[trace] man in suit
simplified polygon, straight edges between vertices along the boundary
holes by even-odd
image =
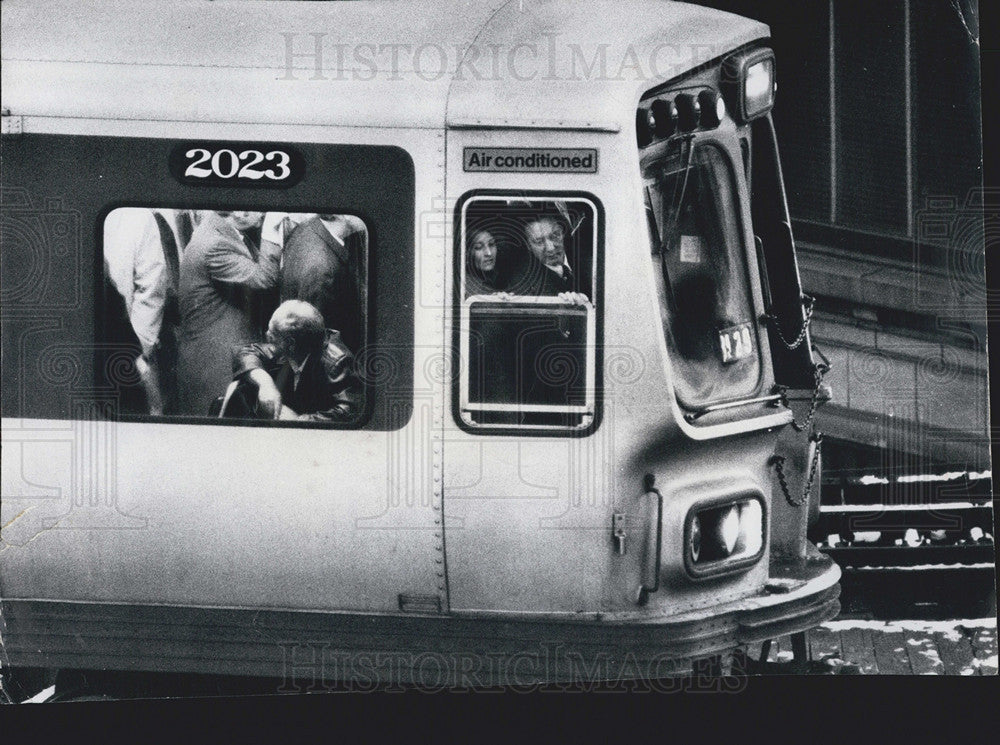
[[[518,329],[515,368],[523,398],[528,403],[554,405],[576,403],[583,394],[585,341],[584,317],[552,309],[540,313]],[[587,295],[579,291],[581,283],[569,263],[565,247],[566,229],[563,222],[554,216],[538,216],[524,224],[524,235],[528,248],[508,286],[508,291],[515,295],[557,297],[569,304],[582,306],[588,303]],[[564,424],[573,421],[571,416],[560,414],[529,414],[524,416],[524,423]]]
[[[359,417],[363,407],[363,390],[354,368],[354,357],[341,340],[338,331],[326,329],[321,315],[315,307],[303,301],[290,300],[282,303],[271,317],[267,334],[267,343],[247,345],[236,353],[233,360],[233,379],[256,391],[256,396],[244,394],[244,407],[251,410],[256,409],[257,416],[274,419],[337,422],[351,422]]]
[[[586,295],[580,291],[580,284],[568,261],[565,246],[566,229],[561,221],[553,217],[545,216],[530,220],[525,226],[525,235],[531,255],[546,268],[547,272],[541,276],[538,295],[556,295],[580,305],[588,300]]]
[[[330,214],[319,214],[297,226],[286,240],[282,256],[281,300],[298,299],[308,302],[321,312],[327,328],[338,329],[343,341],[353,352],[357,352],[364,341],[362,298],[365,233],[363,222],[349,216]]]
[[[205,215],[184,252],[180,267],[179,300],[181,319],[178,355],[179,414],[206,415],[212,402],[225,390],[231,378],[231,362],[234,349],[261,339],[261,333],[253,326],[252,309],[259,293],[277,285],[280,247],[269,244],[260,249],[253,236],[258,234],[264,215],[260,212],[218,212]]]

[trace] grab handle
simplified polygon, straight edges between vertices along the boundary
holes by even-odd
[[[640,588],[637,600],[638,605],[645,605],[650,595],[658,591],[660,586],[660,576],[662,557],[662,529],[663,507],[663,495],[655,486],[655,477],[651,474],[647,474],[644,480],[644,496],[655,496],[657,500],[655,555],[655,582],[650,586],[642,584]]]

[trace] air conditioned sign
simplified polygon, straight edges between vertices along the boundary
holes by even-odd
[[[465,147],[464,152],[464,170],[468,172],[525,172],[548,173],[596,173],[598,165],[598,153],[596,149],[542,148],[487,148]]]

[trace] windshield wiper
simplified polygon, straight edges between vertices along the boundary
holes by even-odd
[[[694,134],[683,137],[680,141],[681,147],[680,158],[684,161],[683,172],[678,174],[675,178],[674,187],[674,194],[671,201],[671,206],[667,214],[671,216],[671,225],[665,237],[670,238],[676,230],[680,217],[680,209],[684,202],[690,172],[693,165],[693,155],[694,151],[693,142]],[[679,183],[681,189],[677,189]]]
[[[660,233],[660,250],[661,264],[665,279],[667,274],[666,258],[670,245],[679,224],[681,207],[684,203],[689,175],[693,165],[694,145],[693,147],[694,134],[688,134],[679,140],[681,147],[680,159],[684,161],[683,172],[678,174],[674,180],[674,193],[671,199],[670,209],[666,213],[669,217],[670,223],[669,228]],[[666,195],[661,192],[661,199]]]

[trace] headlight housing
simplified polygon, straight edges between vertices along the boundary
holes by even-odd
[[[766,528],[764,498],[756,493],[738,497],[697,504],[689,512],[685,522],[684,561],[688,574],[695,578],[715,576],[745,569],[759,560],[764,550]]]
[[[737,121],[744,123],[766,114],[773,108],[776,90],[775,72],[776,68],[773,51],[765,48],[736,54],[726,59],[722,68],[722,86],[727,105]]]

